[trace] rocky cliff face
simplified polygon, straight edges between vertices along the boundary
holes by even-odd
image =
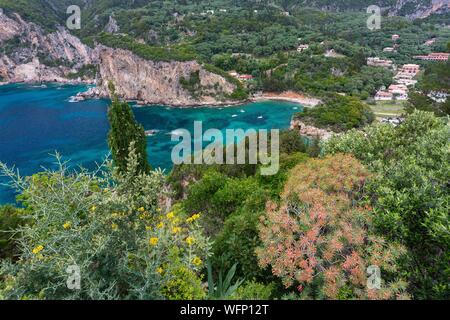
[[[15,82],[60,81],[64,81],[67,74],[72,72],[76,72],[81,66],[94,63],[95,56],[90,48],[81,43],[79,39],[71,34],[65,29],[61,27],[52,33],[46,34],[42,28],[33,23],[29,23],[23,20],[19,15],[15,14],[8,16],[0,9],[0,46],[3,50],[0,51],[0,76],[4,81]]]
[[[309,138],[320,138],[320,140],[326,140],[330,139],[333,135],[339,135],[329,130],[318,128],[314,126],[308,125],[303,122],[299,120],[292,120],[291,123],[290,130],[294,130],[298,131],[300,135],[305,136]]]
[[[229,104],[234,103],[225,97],[235,91],[235,86],[219,75],[206,71],[197,61],[179,62],[151,61],[145,60],[131,53],[130,51],[99,46],[95,49],[98,51],[100,76],[102,80],[101,86],[103,95],[107,94],[109,80],[113,83],[119,96],[129,100],[137,100],[143,104],[166,104],[175,106],[208,105]],[[184,88],[180,82],[182,78],[187,79],[198,72],[200,93],[195,94]]]
[[[55,32],[46,34],[43,29],[35,24],[26,22],[17,14],[7,15],[0,11],[0,44],[3,50],[0,54],[0,82],[67,82],[67,75],[76,72],[83,66],[90,64],[98,65],[99,72],[98,79],[99,89],[97,93],[101,96],[108,96],[108,82],[110,81],[115,85],[117,94],[128,100],[137,100],[143,104],[164,104],[176,106],[231,104],[235,101],[226,98],[237,88],[221,76],[207,71],[197,61],[180,62],[176,61],[168,62],[147,61],[135,55],[129,51],[109,48],[101,45],[92,50],[61,26]],[[193,74],[198,75],[195,92],[182,85],[182,79],[189,80]]]
[[[319,8],[323,10],[336,11],[356,11],[360,12],[365,11],[368,6],[373,4],[379,6],[384,11],[392,16],[397,15],[405,16],[413,19],[418,18],[424,18],[434,13],[441,13],[450,11],[450,0],[373,0],[372,2],[357,0],[336,0],[332,1],[316,0],[303,0],[299,2],[304,5]]]
[[[394,6],[390,8],[389,15],[403,15],[413,19],[420,18],[425,18],[435,13],[442,13],[450,11],[450,0],[397,0]]]

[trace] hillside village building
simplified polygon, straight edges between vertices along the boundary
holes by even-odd
[[[303,52],[305,50],[309,49],[309,45],[307,44],[300,44],[297,49],[297,52]]]
[[[389,101],[393,100],[393,95],[392,93],[380,90],[380,91],[377,92],[374,99],[377,101]]]
[[[390,85],[386,91],[382,90],[378,91],[375,96],[374,99],[378,101],[389,101],[394,99],[399,100],[407,100],[408,96],[409,87],[415,86],[417,82],[414,78],[420,71],[420,66],[416,64],[406,64],[399,68],[396,74],[393,79],[395,84]]]
[[[393,52],[396,50],[392,47],[387,47],[383,49],[383,52]]]
[[[449,59],[450,53],[431,53],[427,55],[422,55],[414,56],[415,60],[416,59],[428,61],[446,61]]]
[[[393,66],[393,62],[390,60],[381,59],[378,57],[370,57],[368,58],[367,59],[367,65],[372,66],[380,67],[389,68]]]

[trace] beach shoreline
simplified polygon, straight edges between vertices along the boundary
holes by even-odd
[[[307,107],[314,107],[321,103],[322,101],[316,98],[307,96],[303,94],[290,91],[286,91],[281,93],[265,92],[258,96],[253,96],[250,100],[255,102],[257,101],[272,100],[292,102],[300,104]]]

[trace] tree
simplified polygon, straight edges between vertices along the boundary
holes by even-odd
[[[119,100],[113,89],[112,88],[113,101],[108,111],[108,117],[111,127],[108,137],[108,141],[115,167],[119,169],[120,172],[125,172],[127,169],[127,159],[131,143],[134,142],[134,147],[138,156],[138,163],[137,172],[148,173],[151,169],[147,159],[147,142],[144,128],[136,122],[134,115],[130,106],[125,102]]]

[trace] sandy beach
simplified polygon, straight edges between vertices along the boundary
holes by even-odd
[[[309,97],[303,94],[290,91],[286,91],[281,93],[268,92],[264,92],[262,95],[253,97],[252,99],[253,101],[270,100],[280,100],[298,103],[306,106],[313,107],[322,102],[318,98]]]

